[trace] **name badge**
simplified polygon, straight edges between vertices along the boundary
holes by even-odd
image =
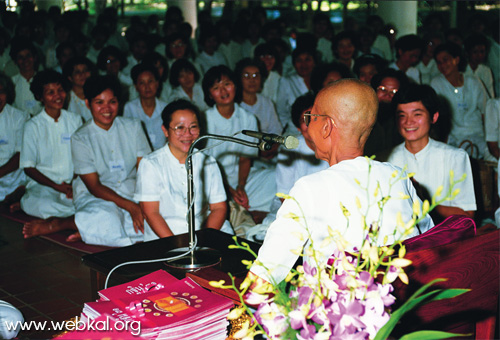
[[[8,138],[6,137],[0,136],[0,145],[8,145],[9,143]]]
[[[124,160],[115,160],[109,162],[109,166],[110,172],[116,172],[123,171],[125,168]]]
[[[62,135],[61,133],[61,143],[64,144],[70,144],[71,140],[71,134],[67,133],[63,133]]]

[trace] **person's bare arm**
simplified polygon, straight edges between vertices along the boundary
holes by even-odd
[[[250,171],[251,163],[251,159],[246,157],[240,157],[239,162],[238,180],[238,184],[237,188],[228,188],[231,194],[236,203],[242,206],[247,209],[249,208],[248,196],[245,191],[245,187],[248,176]]]
[[[117,206],[129,212],[132,218],[133,222],[134,229],[137,233],[139,231],[144,232],[144,217],[140,206],[136,203],[130,200],[126,199],[119,195],[113,190],[106,186],[101,184],[97,173],[89,173],[91,174],[80,175],[81,179],[85,184],[91,194],[98,198],[108,201],[114,202]]]
[[[72,198],[72,185],[64,182],[60,184],[55,183],[49,178],[42,173],[37,169],[33,167],[28,168],[24,168],[25,173],[31,178],[40,184],[51,188],[66,195],[68,198]]]
[[[476,211],[465,211],[462,209],[457,207],[453,207],[447,206],[439,205],[435,208],[436,212],[444,218],[446,218],[452,215],[464,215],[471,218],[474,218],[475,212]]]
[[[16,152],[4,165],[0,166],[0,178],[18,169],[19,168],[19,164],[20,152]]]
[[[142,210],[149,225],[158,237],[162,238],[172,236],[174,235],[165,220],[161,215],[159,209],[159,201],[152,201],[150,202],[140,202],[140,206]]]
[[[227,205],[225,201],[216,203],[209,205],[210,211],[210,213],[205,223],[205,225],[209,228],[220,230],[226,218],[227,212]]]
[[[500,157],[500,150],[497,142],[487,142],[487,145],[490,152],[496,159],[499,159]]]

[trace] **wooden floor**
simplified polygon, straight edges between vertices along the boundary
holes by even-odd
[[[22,236],[22,225],[0,217],[0,299],[9,302],[21,311],[26,321],[63,321],[79,315],[85,302],[91,301],[89,269],[81,263],[80,258],[82,254],[76,251],[67,249],[37,237],[25,240]],[[19,339],[45,339],[53,337],[57,332],[46,329],[44,332],[24,331],[19,334]]]

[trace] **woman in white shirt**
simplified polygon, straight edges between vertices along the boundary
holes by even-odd
[[[86,81],[91,75],[94,66],[88,58],[82,57],[76,57],[69,60],[65,65],[63,71],[63,75],[71,82],[72,86],[71,90],[69,93],[68,111],[76,113],[80,115],[85,122],[93,118],[89,109],[86,105],[83,87]]]
[[[169,100],[170,101],[181,98],[186,99],[194,103],[201,111],[206,111],[208,107],[204,100],[204,96],[202,88],[198,82],[200,78],[199,73],[194,65],[187,59],[178,59],[172,66],[169,80],[173,90]]]
[[[483,124],[483,116],[488,95],[481,83],[476,77],[465,75],[460,71],[464,69],[466,63],[463,57],[461,48],[453,43],[446,43],[437,47],[435,51],[435,57],[439,71],[442,73],[431,81],[431,85],[434,89],[445,101],[451,115],[451,131],[449,135],[447,143],[454,146],[459,147],[464,141],[468,140],[472,142],[478,150],[479,158],[483,158],[488,151],[485,139],[485,134]]]
[[[155,97],[159,88],[159,75],[155,66],[151,64],[140,63],[132,68],[131,75],[136,89],[139,94],[139,98],[132,100],[125,105],[124,112],[124,117],[139,119],[144,125],[150,144],[154,150],[158,149],[164,146],[166,140],[161,130],[161,113],[167,104]]]
[[[199,120],[200,112],[194,104],[184,99],[179,99],[166,106],[162,113],[162,129],[168,141],[164,147],[144,157],[139,165],[137,184],[134,199],[138,201],[149,225],[145,227],[145,241],[184,233],[188,231],[186,216],[188,216],[187,199],[186,161],[191,144],[200,136]],[[219,168],[214,158],[199,152],[195,152],[192,157],[194,184],[195,229],[199,230],[204,226],[228,232],[232,230],[228,224],[224,225],[227,211],[226,196]]]

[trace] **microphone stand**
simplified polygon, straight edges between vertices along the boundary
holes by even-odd
[[[175,260],[167,261],[167,265],[177,268],[186,269],[197,269],[215,265],[220,262],[221,256],[219,252],[215,250],[207,248],[203,249],[195,250],[195,246],[196,242],[195,237],[195,220],[194,197],[194,180],[192,162],[192,155],[195,144],[205,139],[214,139],[224,141],[232,142],[251,147],[256,147],[262,150],[267,150],[271,148],[272,144],[265,141],[258,143],[251,142],[238,138],[211,134],[207,134],[196,139],[190,147],[186,161],[188,193],[187,194],[188,216],[187,220],[188,224],[189,248],[191,249],[190,254]],[[176,253],[183,252],[180,247],[171,251]]]

